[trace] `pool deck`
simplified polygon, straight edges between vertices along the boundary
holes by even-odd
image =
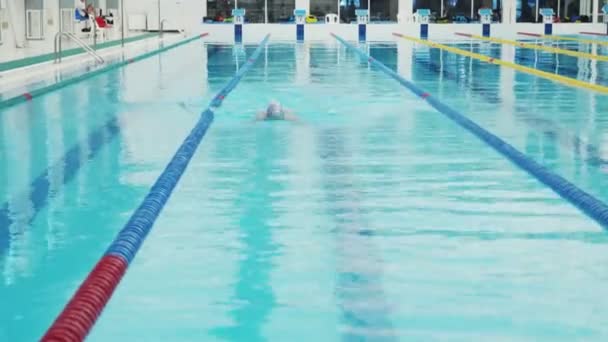
[[[49,44],[37,45],[21,48],[10,48],[4,47],[0,56],[0,72],[6,71],[14,69],[51,61],[54,59],[54,48],[52,41]],[[73,42],[64,40],[63,45],[62,57],[67,57],[83,53],[83,49]],[[158,33],[138,32],[131,32],[125,39],[125,43],[129,43],[156,36],[158,36]],[[109,39],[105,40],[98,40],[97,47],[98,50],[116,46],[121,44],[121,39],[114,34]],[[92,46],[92,38],[88,37],[83,40]]]
[[[120,45],[120,41],[97,51],[107,61],[102,64],[96,64],[93,58],[87,55],[80,55],[75,52],[68,56],[59,64],[55,64],[51,61],[28,64],[22,67],[0,72],[0,108],[2,102],[19,94],[26,93],[55,84],[68,78],[77,77],[85,73],[93,72],[99,69],[130,58],[135,58],[143,53],[152,51],[185,39],[183,34],[165,34],[161,40],[156,33],[151,36],[147,35],[134,41],[123,49]]]

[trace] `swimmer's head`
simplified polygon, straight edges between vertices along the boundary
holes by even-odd
[[[272,100],[269,104],[267,108],[267,115],[272,116],[276,116],[281,115],[282,111],[283,111],[282,108],[281,104],[277,101],[276,100]]]

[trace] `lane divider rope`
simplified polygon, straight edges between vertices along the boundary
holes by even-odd
[[[361,58],[366,59],[420,98],[424,100],[432,107],[475,136],[501,154],[517,166],[550,188],[564,199],[568,201],[608,231],[608,205],[568,181],[564,178],[554,173],[497,136],[486,130],[462,114],[437,99],[380,62],[333,33],[332,36],[342,43],[345,47],[361,56]]]
[[[94,71],[90,72],[52,84],[48,86],[32,90],[17,96],[10,98],[0,102],[0,110],[7,108],[20,103],[30,101],[34,98],[62,88],[102,74],[119,68],[124,66],[153,56],[166,51],[191,42],[207,36],[209,33],[204,33],[195,36],[155,50],[123,61],[108,65]]]
[[[545,39],[550,40],[554,40],[571,41],[583,43],[588,44],[595,44],[604,45],[608,46],[608,41],[603,41],[588,39],[572,37],[559,36],[553,35],[534,34],[523,32],[518,32],[519,35],[527,35]]]
[[[498,38],[488,37],[484,37],[476,35],[465,33],[455,33],[455,35],[466,37],[479,40],[498,43],[510,45],[522,48],[532,49],[555,53],[575,57],[582,58],[593,59],[601,61],[608,61],[608,56],[599,55],[588,53],[563,49],[535,44],[521,42],[517,41]],[[518,34],[522,34],[519,31]]]
[[[451,52],[460,55],[476,59],[488,63],[506,67],[514,69],[518,71],[526,73],[560,83],[568,86],[581,88],[598,92],[604,94],[608,94],[608,87],[606,86],[590,83],[564,76],[547,72],[515,63],[464,50],[449,46],[396,33],[392,35],[411,41],[431,47]]]
[[[580,32],[580,34],[592,35],[599,36],[608,36],[608,34],[604,33],[592,32]]]
[[[214,111],[221,105],[223,100],[236,86],[245,74],[256,62],[268,41],[270,35],[266,35],[249,59],[227,84],[218,93],[207,108],[202,113],[198,121],[154,184],[145,198],[96,265],[40,341],[46,342],[55,341],[82,341],[88,334],[108,302],[129,266],[187,167],[190,161],[212,122],[214,118]]]

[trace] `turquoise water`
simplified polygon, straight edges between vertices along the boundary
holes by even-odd
[[[134,262],[90,335],[90,341],[297,340],[605,340],[608,336],[606,324],[607,236],[603,229],[561,198],[382,73],[335,44],[302,44],[272,43],[217,112],[217,117]],[[193,43],[0,112],[0,193],[10,225],[9,233],[0,236],[0,341],[29,341],[40,337],[136,208],[211,98],[231,77],[254,49]],[[404,42],[365,46],[376,58],[586,191],[608,202],[604,160],[608,160],[603,134],[608,112],[608,101],[602,96]],[[599,83],[608,76],[604,63],[551,58],[516,49],[517,61]],[[274,97],[299,114],[302,122],[252,122],[255,113]],[[478,52],[501,56],[507,52],[493,44],[458,44]]]

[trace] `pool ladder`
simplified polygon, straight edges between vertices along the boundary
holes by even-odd
[[[66,37],[77,43],[81,47],[90,55],[94,57],[97,63],[102,64],[106,61],[98,54],[88,45],[82,40],[77,37],[72,33],[60,31],[56,34],[54,44],[54,63],[60,63],[62,59],[62,43],[61,38]]]

